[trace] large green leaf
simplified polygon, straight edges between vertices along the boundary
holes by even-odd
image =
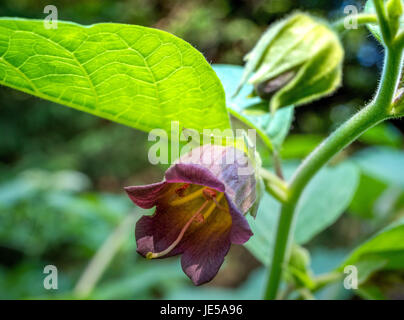
[[[322,231],[334,223],[349,205],[353,197],[357,187],[359,179],[359,172],[355,165],[348,163],[343,163],[335,167],[327,167],[321,170],[319,174],[312,180],[303,194],[301,201],[297,209],[297,220],[295,232],[295,241],[299,244],[305,244]],[[280,206],[279,203],[267,194],[265,194],[259,209],[256,220],[249,218],[249,221],[255,235],[247,242],[246,247],[262,262],[266,264],[270,263],[270,254],[273,246]],[[290,176],[294,168],[286,167],[286,175]]]
[[[273,117],[269,112],[269,106],[267,102],[262,101],[257,97],[248,97],[253,90],[252,84],[245,84],[235,98],[234,96],[244,71],[244,67],[233,65],[224,65],[216,64],[213,68],[222,82],[226,93],[226,102],[228,107],[233,115],[240,120],[248,122],[252,124],[258,132],[261,137],[268,137],[270,142],[271,146],[280,149],[285,139],[288,134],[293,120],[294,112],[294,107],[288,107],[278,110]]]
[[[358,140],[361,142],[371,145],[378,145],[389,146],[395,148],[400,148],[403,144],[404,139],[403,135],[399,129],[395,127],[392,123],[388,122],[384,122],[370,129],[363,134]]]
[[[356,265],[365,261],[375,261],[375,263],[379,263],[381,261],[385,261],[384,268],[387,269],[404,269],[404,219],[396,222],[384,229],[369,240],[360,246],[355,250],[352,253],[344,263],[343,266],[350,265]]]
[[[389,185],[396,185],[404,189],[404,152],[399,150],[385,147],[373,147],[360,151],[352,158],[359,166],[364,173]]]
[[[349,205],[355,193],[359,179],[359,171],[352,163],[343,163],[335,167],[327,167],[321,170],[317,176],[312,180],[303,194],[301,201],[297,209],[297,220],[295,232],[295,241],[299,244],[305,244],[322,231],[334,223]],[[266,264],[270,262],[270,255],[274,242],[280,206],[278,202],[267,194],[265,194],[262,200],[256,219],[250,217],[249,222],[255,235],[247,242],[246,246],[260,261]],[[285,166],[285,172],[287,176],[290,176],[295,167]]]
[[[359,170],[352,164],[348,163],[344,163],[334,168],[328,168],[314,178],[313,183],[309,184],[306,190],[302,195],[301,202],[298,207],[298,216],[295,237],[297,243],[302,244],[307,242],[314,236],[335,222],[338,218],[346,209],[349,205],[356,191],[359,181]]]
[[[226,129],[230,126],[225,104],[224,92],[220,82],[215,73],[202,55],[188,43],[168,33],[155,29],[131,25],[107,23],[85,26],[64,22],[58,22],[58,29],[44,29],[44,21],[2,18],[0,22],[0,83],[45,99],[146,131],[156,128],[162,128],[169,132],[171,121],[180,121],[180,127],[202,131],[202,129]]]
[[[276,229],[277,228],[280,206],[279,202],[265,192],[261,200],[256,217],[248,216],[247,218],[254,234],[245,245],[245,246],[258,260],[267,265],[270,263],[270,256],[274,245]]]
[[[309,155],[325,138],[324,136],[316,134],[290,134],[287,138],[283,145],[283,148],[281,153],[282,159],[302,159]]]
[[[365,174],[361,174],[359,185],[352,201],[349,208],[349,213],[360,217],[364,219],[370,219],[376,217],[375,207],[378,200],[383,194],[386,189],[386,185],[377,179],[370,177]]]

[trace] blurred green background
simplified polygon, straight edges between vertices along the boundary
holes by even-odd
[[[21,93],[1,86],[0,98],[0,299],[62,298],[125,299],[168,298],[234,298],[256,299],[260,297],[264,272],[261,266],[245,248],[233,247],[217,277],[208,285],[196,289],[182,272],[177,258],[160,261],[146,261],[135,253],[134,222],[142,212],[136,209],[123,192],[123,186],[155,182],[161,180],[163,169],[149,164],[147,156],[147,134]],[[130,0],[124,1],[66,0],[52,2],[58,9],[59,19],[85,24],[108,22],[135,24],[163,29],[184,39],[200,50],[210,63],[242,64],[243,58],[271,22],[299,8],[332,20],[342,16],[344,6],[354,4],[361,8],[365,1],[315,0],[186,0]],[[343,87],[334,95],[310,105],[298,108],[290,137],[286,141],[282,154],[284,159],[302,159],[330,132],[372,98],[382,65],[383,51],[364,27],[346,34],[343,39],[346,50]],[[349,211],[332,227],[310,243],[314,270],[319,273],[329,270],[338,264],[349,249],[375,230],[375,225],[384,224],[404,212],[403,190],[398,188],[394,199],[387,197],[385,191],[390,187],[374,178],[363,175],[358,193]],[[346,156],[367,146],[382,145],[389,148],[402,149],[403,139],[399,122],[393,122],[371,130],[340,157]],[[44,18],[43,9],[50,1],[26,0],[3,0],[0,5],[0,16]],[[45,290],[43,286],[43,267],[49,263],[58,267],[59,290]],[[320,293],[319,297],[343,299],[352,297],[352,293],[335,286]],[[392,297],[404,297],[404,291],[395,280],[393,290],[386,279],[386,293]]]

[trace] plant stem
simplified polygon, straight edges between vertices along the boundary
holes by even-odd
[[[382,39],[384,44],[388,46],[390,45],[393,38],[393,37],[388,17],[384,3],[384,0],[373,0],[374,6],[377,14],[378,20],[378,21],[382,35]]]
[[[315,292],[321,289],[331,283],[338,281],[343,278],[343,274],[339,272],[331,272],[329,273],[320,275],[315,278],[316,285],[312,292]]]
[[[301,295],[304,300],[316,300],[316,299],[310,291],[306,288],[303,288],[299,290],[300,295]]]
[[[285,181],[279,178],[278,176],[271,172],[263,168],[259,169],[259,173],[263,180],[267,192],[274,196],[277,200],[283,203],[287,201],[288,195],[288,189]]]
[[[127,216],[107,239],[96,253],[82,274],[74,289],[74,294],[81,299],[89,296],[111,261],[129,235],[132,228],[138,217],[137,213],[132,213]]]
[[[276,299],[284,264],[288,260],[287,253],[290,244],[293,238],[295,215],[296,207],[305,188],[317,172],[334,156],[355,140],[363,133],[380,122],[388,118],[388,109],[394,99],[394,95],[401,75],[402,59],[402,52],[401,48],[388,48],[386,51],[385,63],[380,86],[374,101],[364,108],[344,124],[332,134],[307,157],[300,166],[292,178],[289,184],[289,197],[282,207],[277,232],[270,273],[265,294],[265,299]]]
[[[358,25],[373,24],[377,24],[378,20],[377,21],[377,16],[374,14],[359,14],[354,17],[357,21]],[[342,33],[340,32],[346,31],[345,22],[347,18],[348,17],[343,17],[332,24],[333,27],[336,31]]]

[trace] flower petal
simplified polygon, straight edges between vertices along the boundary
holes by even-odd
[[[248,241],[253,234],[247,221],[245,217],[229,199],[229,198],[226,194],[226,198],[229,206],[229,210],[232,218],[232,225],[230,237],[231,243],[238,244],[243,244]]]
[[[191,247],[183,253],[181,260],[181,264],[184,271],[190,278],[196,286],[210,281],[216,275],[224,261],[224,258],[227,254],[231,246],[229,233],[226,234],[220,234],[216,236],[205,239],[206,241],[198,246]]]
[[[151,251],[157,259],[182,254],[181,262],[184,271],[197,286],[211,280],[217,273],[232,243],[243,244],[253,235],[244,215],[250,208],[255,199],[255,178],[253,172],[246,174],[240,174],[240,169],[249,169],[248,163],[243,163],[243,153],[233,148],[227,148],[219,146],[204,146],[199,149],[200,153],[196,158],[189,155],[183,157],[166,171],[165,181],[151,185],[125,188],[132,201],[140,207],[148,209],[156,205],[156,212],[151,216],[144,216],[136,223],[136,230],[137,252],[146,257]],[[186,185],[187,192],[195,195],[202,191],[202,187],[207,187],[224,194],[226,201],[216,207],[214,202],[210,203],[210,209],[205,210],[204,221],[195,219],[198,210],[202,210],[209,200],[201,194],[196,197],[184,198],[185,201],[178,201],[179,191]],[[225,157],[233,153],[235,161],[227,163]]]
[[[181,262],[184,272],[188,275],[195,285],[200,285],[209,281],[215,276],[223,263],[224,259],[230,248],[231,244],[232,222],[232,218],[229,212],[218,210],[212,213],[202,225],[192,233],[189,233],[188,237],[184,239],[181,245],[183,252]]]
[[[146,257],[147,252],[160,252],[166,249],[174,242],[183,226],[184,226],[189,218],[189,213],[185,210],[177,209],[179,210],[168,210],[164,207],[158,206],[154,215],[152,216],[144,216],[136,223],[135,233],[137,245],[137,252]],[[181,246],[177,246],[168,254],[160,258],[165,258],[179,254],[183,252]]]
[[[226,193],[238,209],[244,214],[251,208],[256,198],[255,192],[256,188],[255,176],[253,167],[248,163],[247,158],[242,151],[235,148],[208,144],[195,149],[178,159],[177,164],[170,169],[174,171],[173,177],[180,173],[181,179],[187,178],[190,180],[198,179],[201,184]],[[202,173],[201,177],[197,177],[189,167],[182,167],[183,165],[198,167],[205,169],[205,171],[193,169]],[[212,185],[218,181],[225,188],[219,188]],[[170,177],[172,172],[168,172]],[[177,172],[179,171],[187,171],[185,172]],[[176,181],[176,179],[171,180]]]
[[[157,201],[162,194],[164,194],[167,188],[167,183],[163,181],[158,183],[142,186],[132,186],[124,188],[131,200],[138,206],[144,209],[149,209],[156,205]]]
[[[137,251],[144,256],[149,252],[157,253],[167,249],[177,238],[182,229],[193,215],[202,205],[205,201],[204,197],[197,198],[190,202],[186,202],[180,205],[174,206],[170,204],[171,199],[176,196],[176,189],[181,185],[176,183],[170,184],[167,183],[163,193],[159,195],[156,204],[156,212],[151,216],[144,216],[136,223],[135,234],[137,242]],[[169,257],[183,252],[181,243],[173,250],[169,254],[162,257]],[[186,239],[187,235],[195,229],[199,227],[192,223],[187,230],[183,238]]]
[[[225,192],[225,185],[206,168],[198,164],[194,164],[190,163],[188,164],[179,163],[174,165],[168,169],[165,175],[166,181],[169,183],[188,183],[195,184],[212,188],[217,190],[220,192]]]
[[[255,197],[254,189],[255,183],[252,187],[249,183],[244,183],[249,187],[246,189],[241,189],[234,186],[235,183],[241,181],[239,179],[245,180],[249,176],[242,176],[226,180],[231,182],[225,186],[223,183],[206,168],[200,165],[179,163],[171,167],[166,174],[166,180],[170,183],[176,182],[197,184],[206,186],[221,192],[225,192],[230,211],[233,221],[232,220],[231,242],[237,244],[245,244],[253,234],[246,219],[241,211],[237,207],[232,200],[231,196],[227,194],[229,187],[232,191],[237,189],[237,202],[244,210],[245,208],[238,199],[246,199],[246,195]],[[223,171],[228,176],[232,174],[228,170]],[[245,195],[241,195],[243,191]]]

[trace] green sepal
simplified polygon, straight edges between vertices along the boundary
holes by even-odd
[[[343,54],[342,48],[336,47],[325,47],[311,60],[306,65],[302,67],[297,75],[292,82],[291,82],[275,94],[270,103],[270,109],[273,112],[282,107],[290,105],[294,105],[296,106],[308,103],[315,100],[333,93],[340,85],[342,81],[342,64],[335,64],[335,61],[342,60]],[[322,68],[319,68],[321,63]]]
[[[290,105],[301,105],[330,94],[336,90],[341,83],[342,65],[344,54],[343,48],[337,35],[327,24],[320,20],[303,13],[298,13],[276,23],[268,29],[256,46],[246,57],[246,67],[239,88],[243,86],[247,81],[254,85],[259,96],[270,101],[271,112]]]
[[[259,173],[262,167],[262,160],[259,154],[256,150],[256,147],[249,138],[245,132],[243,133],[244,143],[246,147],[246,152],[251,164],[254,168],[255,172],[256,186],[256,199],[254,203],[249,212],[250,215],[255,218],[257,214],[261,200],[263,196],[265,187],[263,181]]]
[[[256,218],[261,201],[262,197],[263,197],[265,188],[263,180],[259,175],[256,181],[256,200],[253,205],[249,212],[250,215],[254,218]]]

